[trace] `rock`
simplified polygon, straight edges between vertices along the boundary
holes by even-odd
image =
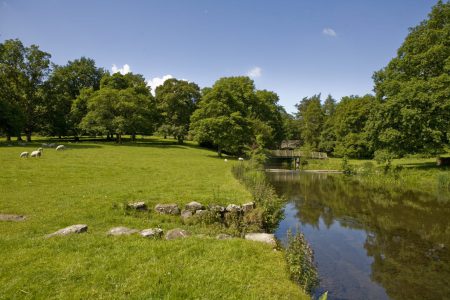
[[[209,212],[208,210],[197,210],[195,214],[195,216],[200,217],[207,215]]]
[[[163,234],[163,230],[159,228],[152,228],[150,229],[145,229],[140,232],[140,235],[147,238],[157,238],[157,239],[161,238]]]
[[[218,205],[212,204],[214,205],[209,205],[209,210],[215,212],[224,213],[225,211],[225,207]]]
[[[231,235],[221,233],[220,235],[219,233],[216,237],[216,239],[220,240],[231,239],[232,237]]]
[[[170,230],[166,233],[165,237],[167,240],[171,240],[181,238],[185,238],[191,235],[190,233],[182,229],[178,228]]]
[[[131,209],[140,210],[144,211],[148,209],[146,204],[144,203],[146,202],[141,201],[140,202],[130,203],[126,206]]]
[[[115,227],[111,229],[110,229],[108,233],[108,235],[112,235],[116,236],[123,235],[130,235],[138,232],[139,231],[135,229],[131,229],[126,227]]]
[[[157,204],[155,207],[155,209],[158,213],[163,214],[169,214],[176,215],[180,214],[180,210],[177,204]]]
[[[79,224],[75,225],[72,225],[65,228],[59,230],[53,233],[47,235],[46,237],[61,236],[63,236],[71,234],[87,232],[88,228],[88,226],[84,224]]]
[[[192,217],[193,216],[192,211],[188,210],[183,210],[181,213],[181,217],[183,221],[185,221]]]
[[[273,246],[274,247],[276,246],[276,242],[275,238],[273,234],[263,233],[250,233],[245,235],[245,239],[259,242],[267,243]]]
[[[6,214],[0,214],[0,221],[7,221],[18,222],[23,221],[27,218],[26,217],[22,215]]]
[[[186,203],[185,209],[187,210],[191,210],[189,211],[195,212],[195,211],[204,209],[204,207],[201,203],[193,201],[191,202],[187,204]]]
[[[242,205],[242,209],[244,213],[248,212],[254,209],[254,202],[248,202],[250,203],[246,203]]]
[[[226,208],[226,211],[231,212],[239,212],[241,211],[241,207],[237,205],[233,204],[229,204]]]

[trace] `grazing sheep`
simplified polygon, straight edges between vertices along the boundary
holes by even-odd
[[[228,160],[226,159],[224,159],[224,162],[228,162]]]
[[[37,151],[32,151],[30,156],[33,157],[41,157],[42,153],[42,151],[40,150],[35,150]]]
[[[240,157],[237,159],[240,161],[244,161],[244,158]]]
[[[29,154],[28,152],[23,152],[20,154],[20,158],[25,158],[23,157],[28,158]]]
[[[65,150],[65,146],[63,145],[58,145],[56,148],[57,151],[64,150]]]

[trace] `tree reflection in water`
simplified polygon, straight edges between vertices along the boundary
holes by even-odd
[[[310,241],[315,252],[322,279],[322,289],[330,289],[330,298],[339,299],[382,298],[401,299],[450,299],[450,199],[436,199],[427,194],[407,191],[371,189],[360,184],[351,178],[341,175],[288,172],[266,173],[278,193],[285,195],[289,202],[286,212],[287,217],[280,225],[279,236],[285,234],[280,230],[296,226],[295,222],[299,222],[306,236]],[[358,255],[367,257],[356,259]],[[379,285],[385,290],[380,291]],[[353,250],[355,255],[349,255]]]

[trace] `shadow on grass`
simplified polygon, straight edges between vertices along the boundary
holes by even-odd
[[[403,167],[411,169],[426,170],[438,169],[441,170],[447,170],[450,168],[447,166],[436,166],[438,165],[434,162],[421,162],[416,163],[407,163],[401,164]]]

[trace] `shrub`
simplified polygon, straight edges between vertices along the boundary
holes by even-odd
[[[289,230],[287,234],[288,242],[285,252],[285,257],[288,267],[291,280],[295,282],[305,291],[311,294],[317,286],[319,282],[318,273],[314,263],[314,259],[313,250],[309,246],[303,234],[298,229],[296,234],[294,234]]]

